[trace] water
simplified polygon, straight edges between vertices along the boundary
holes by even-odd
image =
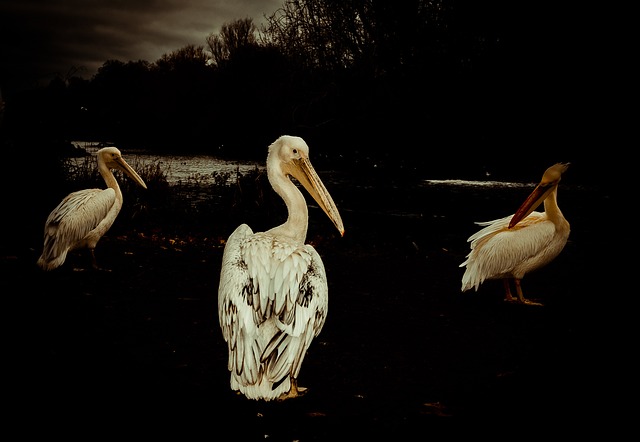
[[[159,164],[162,170],[167,173],[167,181],[172,185],[185,182],[189,180],[205,185],[213,183],[216,176],[224,175],[228,176],[227,180],[229,184],[235,183],[237,174],[242,175],[258,170],[262,170],[266,167],[258,163],[248,162],[230,161],[207,155],[169,155],[158,156],[157,154],[141,153],[130,153],[126,155],[128,160],[131,164]]]
[[[227,175],[228,184],[236,183],[237,174],[242,175],[258,170],[265,170],[264,163],[245,161],[229,161],[210,155],[160,155],[156,153],[133,149],[122,152],[125,159],[134,169],[139,169],[145,166],[158,164],[167,175],[167,181],[171,186],[189,181],[204,185],[212,184],[217,177]],[[73,145],[84,149],[93,155],[103,146],[97,143],[80,141],[73,141]]]
[[[466,180],[455,179],[443,180],[438,180],[428,179],[423,181],[425,185],[455,186],[470,187],[483,187],[504,188],[519,188],[524,187],[528,188],[533,186],[536,184],[534,183],[506,182],[486,180],[488,181]]]
[[[319,175],[338,205],[342,214],[347,217],[364,216],[382,223],[393,223],[398,218],[419,222],[444,223],[446,228],[456,226],[471,234],[476,228],[474,222],[495,219],[514,213],[537,183],[533,182],[514,182],[490,180],[434,179],[427,177],[406,183],[387,180],[380,175],[346,169],[342,170],[318,170]],[[149,164],[159,164],[170,185],[186,184],[178,189],[194,206],[199,204],[202,198],[207,198],[206,187],[212,184],[220,184],[220,174],[227,174],[227,183],[231,186],[237,184],[238,174],[242,175],[265,169],[264,162],[236,161],[227,161],[211,155],[177,155],[159,154],[142,150],[128,149],[122,152],[128,163],[137,169]],[[582,210],[595,202],[606,205],[610,198],[600,190],[564,182],[560,184],[559,195],[563,211],[573,224],[588,224],[584,217],[589,213]],[[94,143],[73,142],[93,155],[101,147]],[[306,198],[311,208],[315,203],[311,198]],[[199,185],[204,192],[197,191]]]
[[[129,164],[136,168],[158,164],[167,175],[167,180],[171,186],[189,181],[205,185],[213,183],[217,176],[228,174],[228,184],[236,183],[236,177],[259,170],[264,172],[265,168],[264,162],[247,161],[229,161],[210,155],[197,154],[193,155],[158,154],[139,149],[130,149],[122,153]],[[489,180],[485,181],[478,181],[455,179],[437,180],[425,179],[421,182],[423,186],[459,187],[494,188],[513,188],[532,187],[537,183],[505,182]],[[347,173],[335,171],[322,171],[322,179],[326,184],[333,183],[333,184],[359,186]],[[83,141],[74,141],[72,144],[94,155],[103,145],[99,143]]]

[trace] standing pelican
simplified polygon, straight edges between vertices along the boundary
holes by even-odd
[[[557,189],[563,173],[567,170],[569,163],[558,163],[545,170],[541,181],[513,215],[493,221],[475,223],[485,227],[468,238],[471,250],[466,259],[459,267],[467,266],[462,278],[462,292],[474,287],[476,291],[481,283],[488,279],[503,279],[506,296],[505,301],[534,305],[543,305],[524,298],[520,282],[526,274],[547,265],[563,250],[570,233],[570,225],[563,215],[557,203]],[[509,279],[514,279],[518,299],[512,297]],[[533,212],[544,201],[545,212]]]
[[[296,384],[305,354],[312,341],[320,332],[326,319],[328,304],[328,288],[324,265],[317,251],[305,242],[308,225],[308,209],[304,196],[289,177],[294,177],[310,194],[335,225],[340,234],[344,235],[343,222],[333,200],[309,161],[309,148],[302,138],[291,136],[282,136],[269,146],[266,164],[268,180],[276,193],[284,200],[288,211],[287,222],[264,232],[254,233],[248,225],[242,224],[230,235],[224,249],[218,295],[218,315],[223,336],[228,345],[228,365],[231,389],[242,393],[249,399],[280,400],[296,397],[307,391]]]
[[[95,269],[99,269],[96,260],[94,251],[98,242],[113,224],[123,204],[123,196],[112,169],[120,170],[130,177],[138,184],[146,189],[146,184],[134,169],[123,159],[120,151],[115,147],[101,148],[97,153],[98,170],[108,187],[104,189],[86,189],[74,192],[66,196],[54,210],[49,214],[44,227],[44,245],[42,253],[37,262],[41,268],[48,271],[57,268],[63,264],[69,251],[82,248],[88,248],[91,254],[92,264]]]

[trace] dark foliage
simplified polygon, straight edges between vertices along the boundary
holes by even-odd
[[[481,176],[485,170],[499,177],[510,178],[508,170],[513,167],[514,152],[549,148],[550,153],[537,160],[517,162],[523,175],[537,174],[548,162],[571,161],[596,163],[579,146],[585,141],[601,140],[604,130],[588,123],[594,120],[578,86],[567,81],[582,67],[563,58],[568,38],[562,28],[567,10],[492,2],[444,1],[388,2],[306,0],[286,3],[269,20],[258,36],[250,18],[227,23],[220,35],[211,35],[208,40],[214,58],[209,65],[204,47],[188,45],[154,62],[108,60],[89,81],[71,75],[53,80],[49,85],[16,91],[3,91],[6,103],[3,130],[13,143],[64,142],[79,138],[116,142],[121,148],[134,147],[170,152],[205,152],[228,158],[261,160],[265,147],[280,134],[302,135],[311,145],[320,146],[334,165],[352,167],[367,157],[402,175],[412,166],[431,175]]]

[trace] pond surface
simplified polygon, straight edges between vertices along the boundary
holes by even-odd
[[[124,151],[123,155],[129,164],[138,170],[142,166],[158,164],[167,174],[167,180],[170,185],[194,181],[204,185],[212,184],[217,176],[227,175],[230,183],[235,182],[237,173],[241,175],[252,172],[257,169],[261,170],[265,169],[264,164],[248,161],[229,161],[210,155],[183,155],[161,154],[138,149]],[[72,141],[73,145],[84,149],[93,155],[103,146],[99,143],[79,141]]]
[[[197,182],[203,185],[212,184],[219,175],[228,175],[229,184],[235,183],[237,175],[242,175],[256,171],[266,171],[265,162],[249,161],[237,161],[221,159],[213,155],[197,154],[186,155],[174,154],[161,154],[140,149],[130,149],[123,153],[128,162],[133,166],[140,168],[145,166],[158,164],[167,174],[167,179],[170,185],[183,184],[188,181]],[[514,188],[533,187],[536,183],[509,182],[489,180],[484,181],[474,180],[464,180],[453,177],[450,179],[423,179],[421,185],[426,186],[497,188]],[[360,183],[347,173],[341,171],[319,170],[325,183],[344,184],[349,184],[357,186],[366,186],[371,183],[366,179]],[[93,155],[104,145],[100,143],[81,141],[72,141],[73,145],[84,150]]]

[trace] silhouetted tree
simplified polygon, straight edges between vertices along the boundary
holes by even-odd
[[[452,147],[485,136],[487,120],[494,124],[497,118],[492,118],[493,103],[499,103],[501,92],[494,79],[495,68],[491,63],[500,47],[502,15],[499,2],[475,2],[462,0],[415,0],[411,1],[359,0],[286,0],[282,7],[269,17],[263,32],[264,40],[306,69],[296,105],[298,115],[305,114],[310,125],[323,123],[321,137],[341,135],[343,139],[376,146],[386,143],[402,143],[423,158],[433,149],[455,156]]]
[[[208,146],[211,141],[207,139],[207,126],[215,111],[214,80],[212,67],[208,65],[208,56],[203,46],[190,44],[169,54],[165,54],[156,62],[153,70],[156,92],[154,99],[154,126],[159,130],[153,140],[154,147],[174,151],[178,145],[182,151],[190,151],[202,150],[204,145]]]
[[[309,67],[333,70],[351,68],[366,71],[369,75],[378,76],[402,66],[410,66],[428,51],[433,56],[442,53],[446,43],[442,36],[446,31],[444,0],[420,0],[405,2],[362,0],[286,0],[282,7],[268,17],[264,32],[266,40],[290,56],[299,58]]]
[[[168,54],[163,54],[161,58],[154,63],[158,69],[168,71],[183,70],[181,69],[200,68],[206,66],[208,58],[203,45],[197,45],[189,44]]]
[[[115,141],[121,143],[126,141],[139,140],[141,136],[141,128],[147,127],[148,110],[151,106],[155,91],[151,79],[151,64],[144,60],[124,62],[117,60],[107,60],[98,70],[91,83],[92,97],[89,105],[87,106],[95,128],[95,136],[104,141]]]
[[[217,155],[240,158],[263,159],[265,147],[288,128],[291,79],[291,65],[278,48],[262,43],[256,26],[251,18],[244,18],[225,23],[218,34],[212,33],[206,38],[210,57],[209,63],[213,70],[213,95],[214,109],[207,125],[207,132]]]
[[[206,40],[210,56],[209,60],[212,65],[218,67],[223,67],[233,56],[239,52],[256,47],[258,43],[256,36],[257,28],[250,17],[223,24],[219,34],[211,33],[207,36]]]

